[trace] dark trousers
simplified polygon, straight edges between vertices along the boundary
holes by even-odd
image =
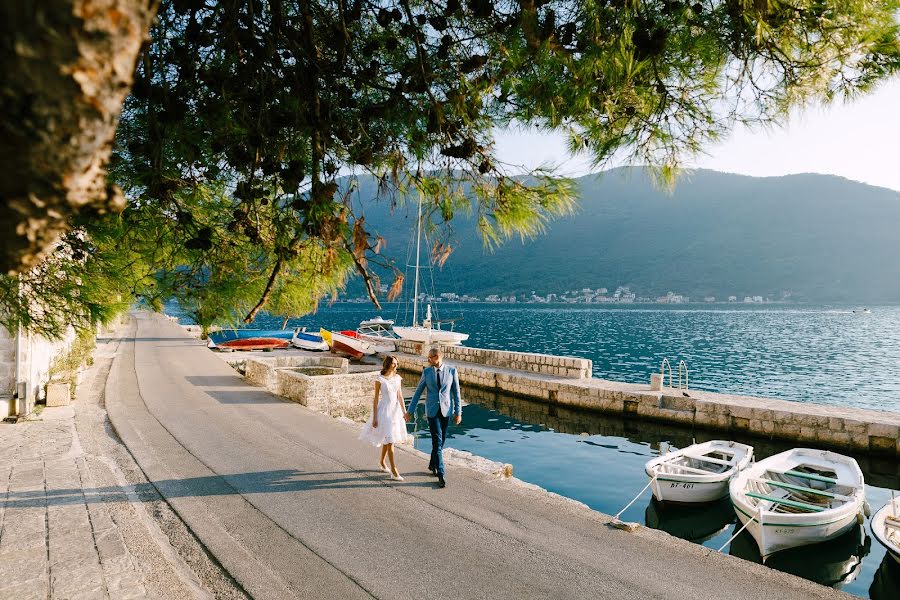
[[[449,423],[449,416],[443,416],[439,413],[434,417],[428,417],[428,421],[432,442],[432,449],[429,469],[436,470],[439,475],[443,478],[444,472],[444,465],[442,455],[442,451]]]

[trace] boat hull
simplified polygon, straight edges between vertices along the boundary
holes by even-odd
[[[837,515],[834,521],[818,525],[796,517],[805,515],[768,515],[763,518],[764,524],[761,528],[755,519],[746,529],[755,540],[764,560],[775,553],[792,548],[816,544],[840,537],[858,523],[857,516],[862,506],[845,510],[843,515]],[[734,508],[742,527],[751,519],[752,508],[734,503]]]
[[[241,338],[219,343],[215,347],[221,350],[242,351],[265,350],[284,349],[289,347],[289,341],[284,339],[270,338]]]
[[[330,348],[325,342],[321,336],[301,331],[296,331],[291,341],[291,342],[294,347],[301,349],[315,351],[326,351]]]
[[[347,355],[354,359],[358,360],[366,355],[370,355],[375,353],[374,345],[365,340],[354,337],[348,334],[356,332],[332,332],[332,340],[331,351],[335,353]]]
[[[333,340],[331,351],[336,354],[341,354],[357,360],[361,359],[365,354],[338,340]]]
[[[711,482],[695,481],[688,478],[683,480],[659,476],[650,487],[657,501],[664,502],[686,504],[714,502],[728,495],[728,485],[730,477],[717,481]],[[653,477],[652,473],[647,471],[648,477]]]
[[[421,327],[398,327],[394,326],[393,330],[401,339],[414,342],[423,343],[438,343],[452,345],[456,345],[460,344],[468,339],[470,335],[461,333]]]
[[[225,329],[212,332],[208,335],[208,347],[213,348],[234,340],[256,338],[266,338],[285,339],[289,341],[293,335],[293,330],[271,330],[249,329]]]

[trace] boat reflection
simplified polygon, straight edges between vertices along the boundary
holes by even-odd
[[[653,497],[645,510],[645,522],[648,527],[664,531],[674,536],[697,543],[701,543],[716,536],[735,522],[736,518],[729,498],[725,497],[715,502],[698,505],[680,505],[668,503],[660,503]]]
[[[872,600],[895,600],[900,594],[900,564],[893,560],[889,554],[886,554],[874,576],[872,583],[869,589],[869,595]]]
[[[778,552],[767,559],[766,566],[810,580],[820,584],[839,589],[854,580],[860,571],[863,558],[869,554],[871,547],[871,539],[861,527],[855,527],[840,537],[823,543]],[[757,543],[748,532],[744,531],[732,541],[729,553],[749,561],[762,563]]]

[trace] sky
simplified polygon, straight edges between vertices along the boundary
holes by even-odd
[[[900,80],[892,80],[869,94],[848,103],[840,102],[827,107],[814,107],[794,113],[783,128],[772,130],[751,130],[741,127],[719,143],[708,147],[706,156],[700,156],[688,162],[685,166],[756,176],[775,176],[800,173],[817,173],[838,175],[853,180],[900,191]],[[543,164],[554,164],[561,174],[577,176],[590,172],[590,162],[582,157],[568,157],[563,136],[532,131],[504,131],[497,135],[497,151],[500,159],[511,164],[533,167]]]

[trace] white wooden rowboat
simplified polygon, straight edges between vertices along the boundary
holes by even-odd
[[[871,529],[874,536],[878,542],[882,544],[893,559],[900,564],[900,496],[892,500],[876,512],[872,518],[871,523]]]
[[[738,518],[756,541],[763,560],[780,550],[823,542],[837,537],[864,520],[865,492],[863,475],[856,461],[852,458],[828,451],[798,448],[775,455],[752,465],[735,477],[730,484],[730,496]]]
[[[751,463],[753,452],[753,447],[731,441],[716,440],[697,444],[657,457],[647,462],[644,469],[650,479],[654,497],[661,502],[692,503],[711,502],[728,495],[728,482]]]

